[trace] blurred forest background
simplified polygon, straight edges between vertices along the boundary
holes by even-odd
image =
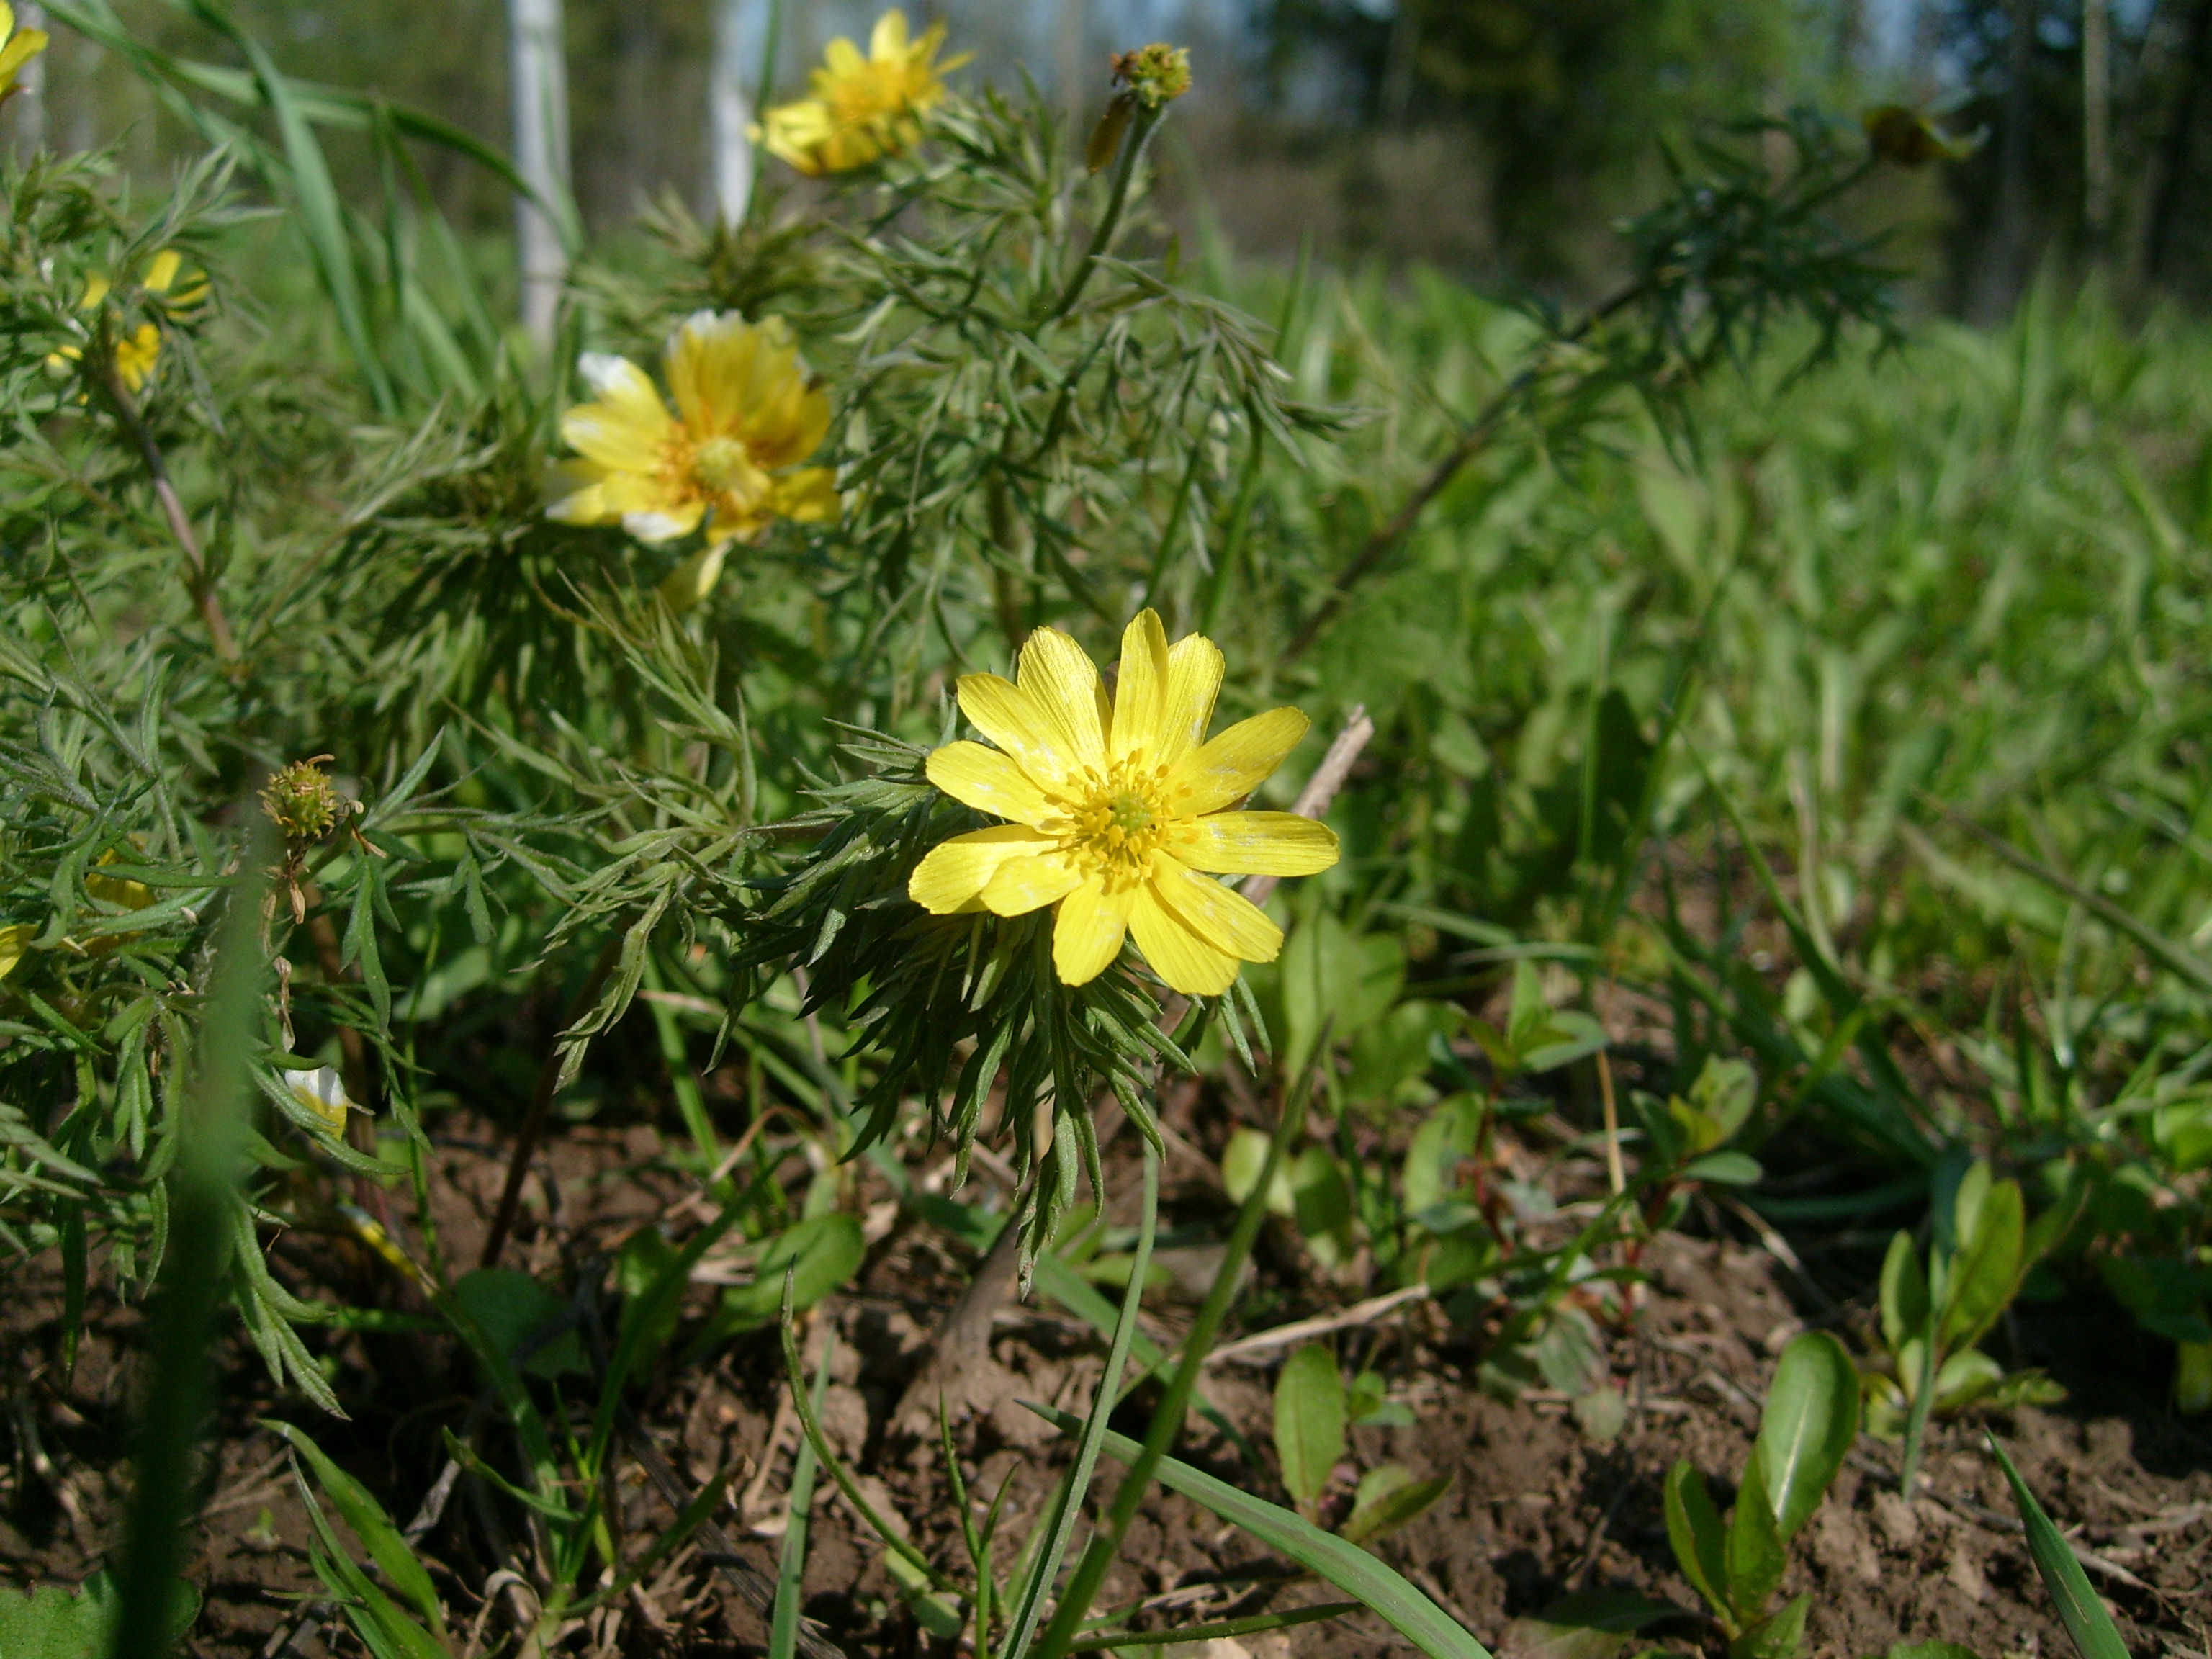
[[[2006,315],[2040,269],[2102,270],[2124,295],[2212,293],[2212,0],[909,0],[915,23],[939,19],[1001,83],[1025,71],[1079,118],[1105,100],[1105,53],[1160,37],[1193,45],[1200,86],[1169,168],[1187,224],[1212,219],[1242,253],[1281,256],[1307,239],[1334,262],[1427,263],[1480,286],[1573,301],[1607,287],[1619,246],[1607,228],[1661,188],[1659,137],[1680,145],[1712,121],[1808,103],[1846,116],[1880,100],[1923,106],[1984,141],[1972,161],[1897,183],[1878,210],[1927,307],[1985,322]],[[560,18],[574,192],[586,224],[604,234],[665,191],[708,215],[717,201],[714,106],[719,91],[725,125],[750,111],[770,28],[769,0],[236,0],[240,18],[302,77],[371,88],[508,143],[511,16],[534,10]],[[133,170],[159,178],[196,143],[132,76],[64,29],[45,62],[42,92],[0,117],[14,137],[78,148],[120,141]],[[783,0],[775,89],[793,92],[830,37],[866,33],[874,0]],[[513,208],[489,176],[441,149],[422,157],[448,213],[489,233],[504,229]],[[114,0],[119,18],[187,56],[210,56],[209,33],[170,0]]]

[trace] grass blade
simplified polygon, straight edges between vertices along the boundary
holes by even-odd
[[[2096,1595],[2069,1544],[2036,1499],[2002,1446],[1990,1435],[1986,1443],[2007,1478],[2023,1522],[2030,1554],[2081,1659],[2130,1659],[2128,1650],[2101,1600]]]
[[[1197,1503],[1343,1590],[1382,1618],[1431,1659],[1492,1659],[1487,1650],[1411,1583],[1364,1549],[1326,1532],[1291,1513],[1174,1459],[1162,1455],[1153,1469],[1161,1484]],[[1104,1450],[1126,1464],[1133,1464],[1143,1449],[1133,1438],[1109,1431],[1104,1437]],[[1031,1403],[1029,1407],[1070,1434],[1080,1426],[1073,1415]]]
[[[817,1466],[811,1440],[803,1437],[796,1455],[788,1496],[787,1528],[782,1545],[767,1654],[769,1659],[793,1659],[802,1595],[808,1523]],[[819,1414],[826,1392],[835,1337],[834,1328],[826,1321],[811,1401],[814,1413]]]

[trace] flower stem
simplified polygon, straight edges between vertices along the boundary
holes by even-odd
[[[167,524],[184,556],[185,585],[201,616],[217,659],[228,665],[240,661],[240,648],[210,575],[191,522],[167,471],[164,458],[116,365],[114,353],[103,331],[94,360],[104,366],[100,378],[102,390],[115,415],[139,451]]]
[[[1116,161],[1105,210],[1094,228],[1089,245],[1053,309],[1040,321],[1040,328],[1065,316],[1077,303],[1100,258],[1104,255],[1116,233],[1141,153],[1164,114],[1164,106],[1155,107],[1139,99]]]

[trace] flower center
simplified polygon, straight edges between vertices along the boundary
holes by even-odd
[[[1149,867],[1153,851],[1163,843],[1174,815],[1166,804],[1158,769],[1125,760],[1102,773],[1091,771],[1081,780],[1066,817],[1054,828],[1061,837],[1062,854],[1073,858],[1086,874],[1102,874],[1116,887],[1142,876]]]
[[[726,435],[716,435],[698,444],[694,453],[693,471],[699,482],[713,493],[726,494],[750,486],[760,473],[742,441]]]

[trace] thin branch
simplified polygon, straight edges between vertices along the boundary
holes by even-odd
[[[103,328],[93,351],[103,392],[117,418],[137,447],[172,533],[184,556],[185,583],[202,618],[217,659],[227,665],[237,665],[241,656],[233,630],[210,578],[196,532],[167,472],[164,458],[118,367],[114,349]]]

